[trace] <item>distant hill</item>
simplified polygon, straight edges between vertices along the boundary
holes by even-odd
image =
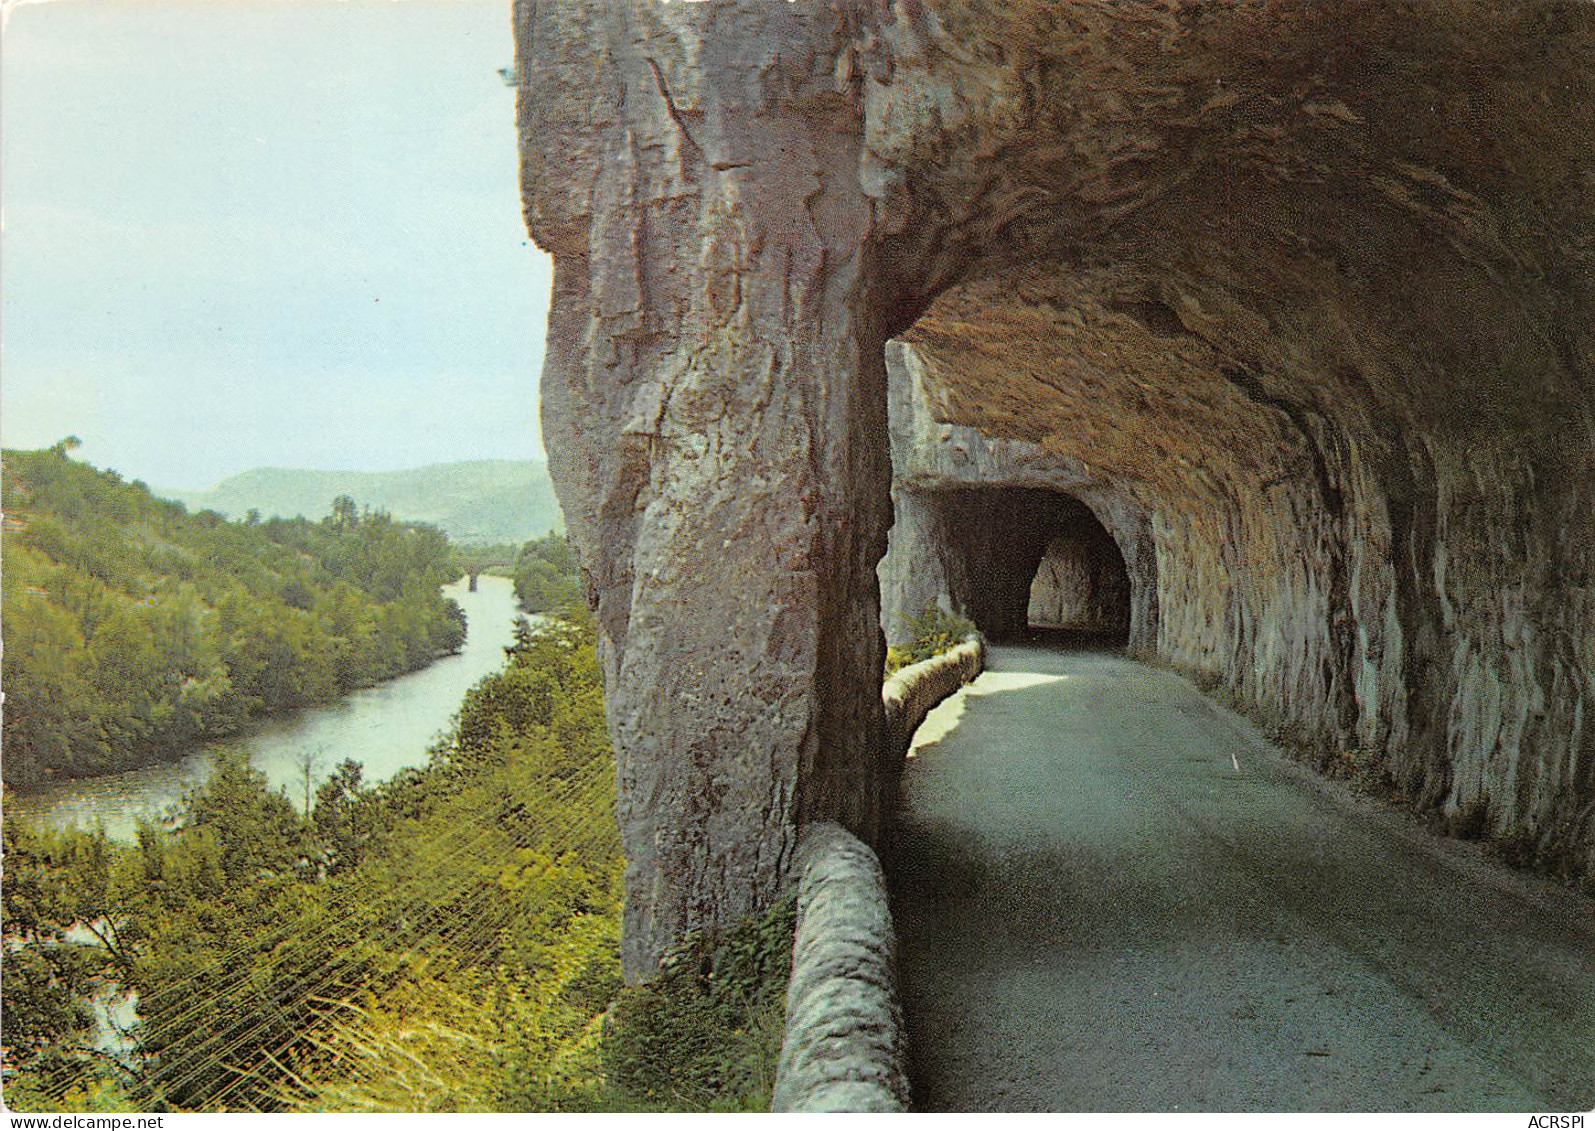
[[[347,494],[363,508],[386,510],[397,520],[431,523],[459,543],[520,543],[564,526],[544,461],[481,460],[428,466],[393,472],[320,471],[264,467],[234,475],[205,491],[153,488],[156,495],[184,502],[191,510],[212,509],[234,519],[242,519],[250,509],[258,510],[263,518],[302,516],[316,520],[330,512],[333,498]]]

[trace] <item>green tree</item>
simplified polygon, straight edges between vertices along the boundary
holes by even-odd
[[[245,886],[249,880],[295,875],[302,869],[309,854],[305,826],[287,798],[268,789],[265,776],[251,765],[243,748],[225,748],[214,757],[210,777],[186,802],[188,844],[203,839],[214,846],[223,879],[233,888]]]
[[[342,534],[358,527],[359,523],[358,507],[354,499],[347,495],[339,495],[333,500],[330,521],[333,528]]]
[[[104,1075],[92,1045],[94,1023],[89,999],[107,980],[124,976],[132,961],[134,945],[120,910],[121,896],[113,878],[113,852],[102,833],[38,832],[8,816],[3,823],[5,878],[0,886],[6,970],[0,984],[0,1045],[4,1051],[4,1072],[52,1092],[88,1087]],[[9,1083],[6,1098],[15,1102]]]
[[[375,798],[364,786],[362,764],[347,758],[337,766],[329,778],[318,787],[313,813],[314,833],[327,873],[334,876],[347,873],[358,867],[377,829],[379,815]]]
[[[587,607],[575,554],[565,537],[551,533],[543,538],[527,542],[517,560],[514,572],[514,586],[521,605],[528,613],[553,615],[569,619],[581,619],[586,616]]]

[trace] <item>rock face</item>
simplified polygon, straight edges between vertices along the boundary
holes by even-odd
[[[642,974],[671,937],[761,907],[788,877],[797,827],[826,818],[873,839],[894,770],[881,751],[881,621],[931,600],[993,601],[1049,542],[1048,506],[1083,505],[1116,540],[1130,576],[1130,646],[1207,674],[1304,748],[1368,747],[1416,806],[1460,814],[1587,873],[1595,863],[1595,137],[1595,6],[1570,0],[1412,0],[1360,5],[1139,0],[556,5],[517,0],[523,192],[529,231],[557,260],[542,403],[551,470],[598,609],[628,865],[627,971]],[[1007,523],[1013,549],[991,573],[960,524]],[[888,414],[889,359],[925,411]]]
[[[1031,586],[1027,616],[1028,624],[1107,634],[1128,634],[1130,590],[1126,567],[1114,541],[1094,518],[1083,515],[1048,543]]]

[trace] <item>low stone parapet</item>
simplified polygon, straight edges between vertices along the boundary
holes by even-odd
[[[885,1112],[906,1110],[908,1094],[901,1009],[895,982],[895,940],[884,876],[875,852],[840,826],[824,821],[805,828],[800,845],[798,910],[793,969],[788,992],[786,1030],[771,1107],[776,1112]]]
[[[899,758],[906,753],[914,734],[932,708],[978,675],[983,669],[985,648],[982,636],[972,634],[955,648],[904,668],[886,680],[881,693],[886,716],[886,740],[889,755]]]
[[[783,1046],[772,1101],[773,1112],[885,1112],[906,1110],[909,1098],[901,1007],[895,980],[895,939],[884,873],[874,850],[834,822],[818,822],[803,829],[798,858],[798,917]],[[929,710],[981,672],[984,660],[984,642],[973,634],[956,648],[898,671],[883,687],[888,755],[900,759]]]

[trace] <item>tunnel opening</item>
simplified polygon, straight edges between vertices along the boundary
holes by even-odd
[[[1024,640],[1037,633],[1090,638],[1121,647],[1130,634],[1132,583],[1124,558],[1113,536],[1084,502],[1064,492],[1044,488],[972,486],[918,492],[898,502],[898,521],[919,524],[920,559],[909,564],[912,575],[924,585],[918,599],[902,602],[898,620],[905,620],[933,604],[968,617],[990,641]],[[887,636],[901,635],[905,628],[888,617]]]
[[[1568,192],[1590,160],[1589,132],[1556,128],[1586,107],[1589,20],[1421,8],[1284,18],[1270,5],[1209,6],[1199,31],[1162,11],[1093,7],[1089,21],[963,20],[955,33],[891,4],[840,22],[760,8],[758,36],[688,4],[590,24],[553,5],[517,6],[523,195],[529,232],[559,260],[541,403],[552,471],[597,611],[628,861],[627,966],[633,977],[683,933],[767,905],[791,872],[797,828],[821,817],[874,837],[893,768],[879,757],[881,651],[928,602],[968,613],[996,638],[1026,631],[1034,577],[1049,549],[1021,519],[1047,488],[1083,500],[1115,538],[1131,580],[1130,648],[1221,690],[1293,750],[1320,761],[1355,751],[1419,808],[1480,821],[1593,866],[1591,636],[1589,378],[1588,191]],[[1555,80],[1502,86],[1498,115],[1478,116],[1474,72],[1447,54],[1468,42],[1503,76],[1548,66]],[[592,90],[620,109],[598,115],[569,91]]]
[[[1128,641],[1130,626],[1131,584],[1124,558],[1115,540],[1088,509],[1084,514],[1067,522],[1047,543],[1030,586],[1026,620],[1029,633],[1062,643],[1072,640],[1096,641],[1122,647]]]

